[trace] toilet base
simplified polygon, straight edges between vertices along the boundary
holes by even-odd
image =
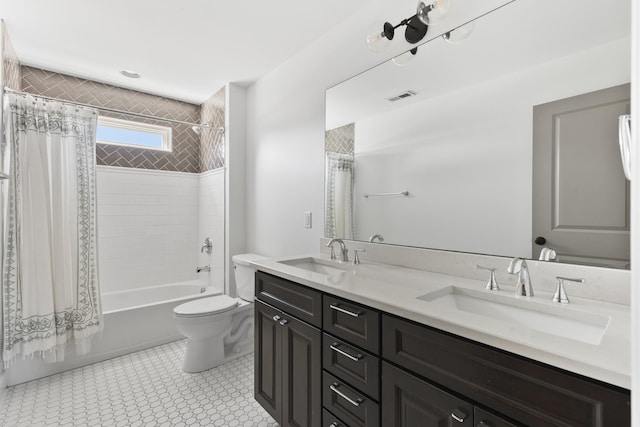
[[[205,371],[221,364],[225,362],[225,352],[221,337],[214,337],[206,339],[200,340],[187,339],[185,354],[183,362],[183,371],[190,373],[195,373]]]
[[[237,358],[253,352],[253,315],[250,304],[234,313],[232,318],[228,318],[226,327],[220,324],[224,324],[224,319],[218,320],[217,326],[224,328],[213,336],[207,336],[202,331],[211,331],[212,327],[205,323],[201,324],[200,334],[195,334],[195,330],[191,329],[192,334],[187,340],[185,353],[182,367],[184,372],[191,373],[201,372],[215,367]]]

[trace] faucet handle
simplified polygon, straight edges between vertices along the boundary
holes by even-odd
[[[489,267],[483,266],[476,264],[477,269],[483,270],[490,271],[490,277],[485,288],[485,289],[493,291],[495,291],[499,290],[499,286],[496,279],[495,274],[496,268],[494,267]]]
[[[366,251],[366,249],[362,248],[360,249],[354,249],[354,255],[353,264],[360,264],[359,255],[359,253],[365,253]]]
[[[559,276],[555,276],[558,281],[556,290],[552,299],[552,301],[563,304],[567,304],[571,302],[570,301],[566,293],[564,286],[564,281],[569,281],[577,283],[584,283],[586,279],[582,278],[571,278]]]
[[[332,260],[336,260],[336,258],[335,251],[333,246],[329,246],[330,250],[330,259]]]

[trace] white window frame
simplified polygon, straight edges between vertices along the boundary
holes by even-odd
[[[141,145],[126,143],[97,140],[97,143],[119,146],[131,147],[148,150],[152,150],[170,152],[172,151],[172,128],[164,126],[143,123],[103,116],[98,116],[98,125],[102,125],[112,127],[149,133],[157,134],[161,135],[163,147],[153,147]]]

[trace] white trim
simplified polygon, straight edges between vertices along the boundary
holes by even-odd
[[[225,172],[225,168],[223,167],[212,170],[199,173],[195,173],[178,171],[169,171],[154,169],[137,168],[102,165],[98,165],[96,169],[104,173],[104,172],[118,174],[124,174],[155,175],[168,176],[172,175],[175,176],[186,177],[195,179],[212,175],[222,174]]]
[[[199,178],[201,174],[199,173],[193,173],[177,171],[169,171],[153,169],[136,168],[113,166],[102,165],[98,165],[97,170],[104,172],[120,174],[128,174],[151,175],[159,175],[164,176],[171,175],[192,178]]]
[[[631,131],[632,135],[631,144],[632,173],[631,190],[631,309],[632,313],[631,322],[632,359],[631,374],[631,394],[632,426],[640,427],[640,146],[639,148],[640,138],[640,56],[638,52],[640,48],[640,0],[631,0]]]
[[[160,135],[162,139],[162,147],[154,147],[130,143],[107,141],[97,140],[97,143],[102,144],[138,148],[148,150],[171,152],[172,150],[172,128],[170,127],[151,124],[127,120],[108,117],[100,115],[98,118],[98,125],[148,133]]]
[[[225,168],[223,167],[221,167],[219,168],[203,172],[202,171],[199,175],[202,177],[204,177],[214,175],[222,174],[225,172]]]

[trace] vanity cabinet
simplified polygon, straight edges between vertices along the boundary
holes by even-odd
[[[485,427],[542,426],[617,427],[630,426],[630,392],[492,347],[379,311],[347,299],[336,297],[281,278],[258,272],[256,276],[255,333],[255,398],[283,426],[366,427],[460,426]]]
[[[258,289],[268,289],[275,292],[267,295],[283,309],[279,309],[256,298],[255,303],[255,368],[254,391],[255,398],[282,427],[321,427],[321,352],[321,333],[319,329],[293,316],[289,313],[309,310],[307,319],[321,316],[317,304],[317,314],[312,306],[305,304],[321,296],[318,292],[296,285],[292,292],[278,292],[279,287],[283,284],[281,279],[261,273],[256,273],[256,296],[261,299]]]

